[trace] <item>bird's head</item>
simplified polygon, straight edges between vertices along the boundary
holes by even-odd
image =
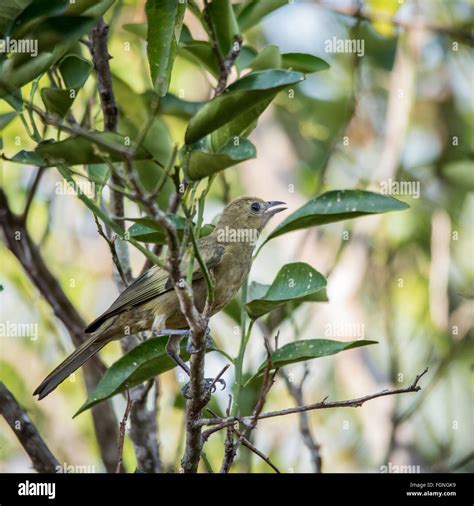
[[[255,242],[259,234],[271,218],[273,216],[279,212],[284,211],[287,207],[280,207],[286,203],[279,201],[265,201],[259,198],[255,197],[244,196],[234,200],[225,207],[216,227],[216,232],[220,232],[221,236],[225,230],[227,234],[233,231],[236,237],[251,237],[256,235],[255,240],[249,242]],[[232,242],[230,239],[221,242]]]

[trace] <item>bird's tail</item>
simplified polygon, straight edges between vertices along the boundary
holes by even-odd
[[[38,395],[39,400],[45,397],[92,356],[98,352],[109,341],[105,339],[99,334],[91,336],[91,338],[82,344],[59,365],[48,375],[36,389],[32,395]],[[103,338],[99,340],[100,336]]]

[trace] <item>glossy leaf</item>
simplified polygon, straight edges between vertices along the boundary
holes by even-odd
[[[17,113],[15,112],[10,112],[6,113],[0,114],[0,131],[4,129],[17,115]]]
[[[392,197],[368,191],[358,190],[334,190],[323,194],[313,199],[286,218],[276,229],[271,232],[266,241],[286,233],[296,230],[325,224],[367,215],[398,211],[408,209],[409,205]]]
[[[259,23],[264,16],[281,7],[288,4],[288,0],[253,0],[248,3],[240,13],[238,17],[238,23],[242,31],[244,31]]]
[[[279,47],[275,45],[269,45],[264,48],[261,52],[257,54],[255,58],[249,63],[249,67],[255,70],[261,70],[274,68],[275,69],[282,67],[282,58]]]
[[[104,400],[155,377],[176,367],[176,363],[166,354],[166,345],[168,340],[168,336],[162,336],[149,339],[139,345],[123,356],[113,364],[109,368],[87,400],[74,416],[79,414]],[[189,358],[189,354],[185,351],[186,344],[184,339],[181,345],[181,358],[186,362]],[[213,351],[209,349],[206,351]]]
[[[122,26],[122,28],[126,31],[135,35],[145,40],[146,40],[148,31],[148,27],[147,23],[127,23]]]
[[[125,158],[119,151],[124,148],[133,149],[135,145],[126,146],[121,135],[109,132],[91,133],[93,138],[107,143],[107,147],[97,144],[92,140],[87,139],[80,137],[71,137],[59,142],[44,142],[39,144],[36,149],[36,153],[51,164],[60,161],[69,165],[103,163],[105,159],[110,158],[111,161],[120,161]],[[140,147],[135,157],[138,160],[151,158],[151,156],[145,148]],[[117,146],[116,150],[113,146]]]
[[[282,70],[266,70],[251,73],[230,85],[222,95],[205,104],[190,121],[185,136],[186,143],[191,144],[208,134],[227,124],[233,124],[227,130],[229,136],[239,136],[251,123],[251,118],[256,119],[264,111],[258,108],[263,104],[267,105],[281,89],[304,80],[304,74]],[[225,144],[222,139],[218,144],[221,146]],[[241,123],[242,116],[246,117],[245,122]]]
[[[237,146],[235,140],[231,140],[222,148],[216,153],[198,149],[190,150],[187,168],[187,174],[191,180],[198,180],[211,175],[246,160],[256,157],[256,151],[255,147],[249,140],[240,138],[239,137]]]
[[[241,71],[247,68],[250,68],[250,63],[254,60],[258,53],[255,49],[250,46],[244,45],[241,49],[240,53],[236,61],[236,65],[239,71]]]
[[[51,88],[43,88],[41,91],[41,97],[44,104],[48,112],[55,114],[60,117],[64,118],[69,110],[74,100],[70,95],[70,91],[65,89]]]
[[[180,45],[179,50],[179,54],[189,60],[200,65],[201,66],[215,77],[219,76],[220,70],[215,51],[212,47],[209,42],[205,41],[193,40],[185,44]]]
[[[377,341],[363,340],[358,340],[346,342],[324,339],[309,339],[288,343],[272,353],[272,369],[280,368],[287,365],[310,360],[317,358],[333,355],[343,351],[373,344],[377,344]],[[249,383],[262,375],[265,370],[268,362],[264,361],[259,368],[257,372],[248,382]]]
[[[59,64],[59,69],[63,79],[66,88],[78,90],[84,85],[92,69],[92,64],[88,61],[75,55],[67,55]]]
[[[129,236],[140,242],[163,244],[167,244],[167,238],[165,230],[155,221],[149,218],[127,218],[127,221],[132,221],[135,223],[127,230]],[[181,240],[185,227],[186,220],[180,216],[173,214],[168,214],[168,218],[173,222],[176,228],[178,236]],[[206,224],[201,227],[200,231],[199,238],[209,235],[213,231],[214,226],[210,224]]]
[[[21,150],[12,157],[10,161],[23,164],[28,164],[40,166],[46,166],[47,164],[45,160],[39,156],[36,152],[32,151]]]
[[[213,0],[209,5],[207,9],[208,15],[214,31],[219,49],[223,57],[225,58],[229,52],[234,41],[234,37],[239,34],[239,28],[233,9],[231,0]]]
[[[102,163],[100,164],[88,164],[87,168],[89,179],[93,182],[100,188],[105,185],[111,176],[112,172],[111,167],[106,164]]]
[[[188,120],[197,113],[197,112],[202,106],[204,102],[196,102],[186,101],[175,96],[176,95],[168,94],[160,100],[158,112],[161,114],[165,114],[176,116],[186,120]]]
[[[330,65],[325,60],[309,54],[299,53],[284,53],[281,58],[281,66],[284,68],[289,69],[307,74],[322,71],[330,68]]]
[[[245,305],[246,310],[251,319],[256,319],[269,312],[289,302],[314,301],[318,300],[323,301],[327,300],[325,291],[326,283],[324,276],[307,264],[300,262],[283,265],[270,286],[257,284],[253,285],[249,294],[251,298]]]
[[[162,226],[152,219],[150,218],[135,218],[127,220],[135,222],[128,230],[128,234],[135,239],[142,242],[165,244],[167,239],[166,233]],[[183,218],[174,214],[167,214],[168,218],[172,221],[176,228],[179,237],[181,237],[187,221]]]
[[[151,76],[154,89],[160,96],[166,95],[171,77],[172,67],[177,51],[178,45],[184,14],[186,7],[186,3],[179,0],[147,0],[145,9],[148,23],[147,46],[147,51]]]
[[[0,0],[0,38],[3,38],[8,32],[13,22],[20,14],[31,2],[33,0]]]

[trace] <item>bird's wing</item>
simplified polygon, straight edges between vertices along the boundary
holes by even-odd
[[[85,330],[86,333],[91,333],[98,329],[107,319],[124,311],[156,297],[173,289],[169,273],[157,266],[153,266],[139,277],[123,291],[109,308],[89,325]],[[223,245],[218,243],[215,238],[210,235],[199,240],[198,245],[199,250],[204,261],[209,269],[213,268],[219,264],[222,259],[225,249]],[[200,268],[197,260],[195,258],[193,270],[193,281],[203,277],[203,273]],[[184,258],[181,267],[181,273],[186,274],[189,263],[189,258]]]

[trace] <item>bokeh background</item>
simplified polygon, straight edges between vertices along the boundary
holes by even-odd
[[[291,212],[324,190],[350,188],[379,190],[390,181],[412,182],[408,194],[394,196],[411,204],[408,211],[354,220],[292,233],[267,243],[251,269],[251,279],[269,284],[283,263],[300,260],[308,263],[328,277],[328,304],[304,304],[289,312],[280,324],[280,345],[298,339],[325,338],[349,340],[361,337],[378,341],[377,345],[315,360],[286,368],[288,381],[295,386],[306,373],[302,396],[306,403],[359,397],[390,386],[408,386],[427,365],[431,369],[422,380],[422,392],[373,400],[362,407],[309,412],[308,417],[312,441],[320,447],[323,472],[379,472],[401,466],[413,471],[473,471],[473,344],[472,340],[474,169],[472,158],[474,144],[473,55],[471,46],[455,36],[472,26],[474,8],[468,0],[365,1],[365,11],[376,20],[396,16],[403,29],[382,21],[372,23],[334,12],[354,7],[351,1],[294,1],[267,16],[250,33],[250,42],[258,50],[275,43],[284,52],[306,52],[329,61],[331,69],[310,76],[290,94],[281,92],[249,138],[257,146],[257,158],[225,171],[226,183],[217,179],[206,204],[205,217],[209,223],[229,199],[245,194],[286,201]],[[103,470],[94,438],[90,413],[71,418],[87,396],[78,374],[39,404],[30,394],[45,375],[73,349],[68,335],[11,254],[0,241],[0,322],[38,323],[38,337],[0,337],[0,377],[23,404],[60,462],[98,472]],[[29,228],[51,268],[81,314],[88,322],[104,310],[117,295],[109,249],[98,233],[91,213],[72,195],[57,194],[60,177],[53,168],[43,177],[29,220]],[[111,68],[115,76],[138,93],[150,88],[144,41],[123,28],[123,24],[144,22],[144,2],[123,1],[115,12],[110,33]],[[284,472],[314,472],[314,462],[300,429],[299,415],[261,421],[254,442]],[[183,446],[184,414],[179,390],[182,379],[172,370],[160,377],[159,436],[162,459],[168,469],[178,469]],[[172,75],[171,92],[193,102],[209,99],[213,78],[179,55]],[[0,472],[30,471],[31,463],[3,418],[0,422]],[[15,211],[22,208],[33,168],[3,161],[0,178]],[[238,323],[226,312],[212,318],[211,333],[221,348],[235,356],[239,345]],[[11,156],[20,149],[33,147],[17,118],[2,130],[4,154]],[[254,371],[265,357],[262,326],[255,326],[247,352],[246,369]],[[279,376],[266,404],[268,411],[296,404],[285,380]],[[364,55],[327,52],[327,39],[363,39]],[[235,471],[269,472],[268,466],[243,447]],[[163,130],[176,142],[182,143],[186,122],[163,114]],[[222,459],[223,431],[209,440],[205,455],[217,467]],[[212,352],[207,358],[207,377],[217,373],[226,363],[222,356]],[[96,84],[90,79],[73,107],[79,115]],[[110,345],[100,354],[109,365],[120,356],[120,345]],[[125,444],[125,466],[133,471],[134,454],[128,437]],[[188,13],[185,21],[196,39],[202,29]],[[132,250],[133,272],[139,273],[144,259]],[[113,401],[120,419],[126,403],[119,395]],[[228,391],[216,393],[216,400],[225,408]],[[0,113],[11,110],[2,101]],[[453,33],[447,34],[437,27],[449,27]],[[277,214],[273,226],[285,217]]]

